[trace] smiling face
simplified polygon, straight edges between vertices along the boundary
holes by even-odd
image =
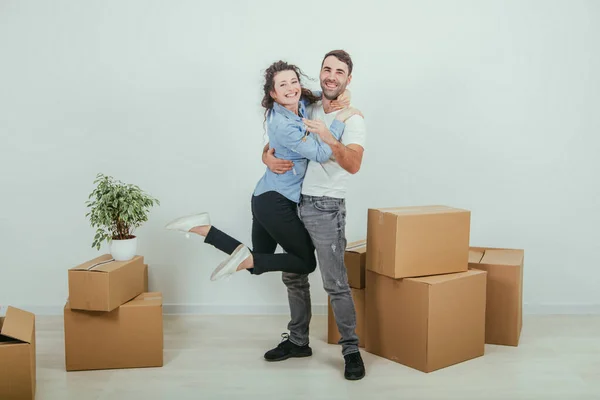
[[[273,89],[270,93],[271,97],[278,103],[287,108],[296,107],[299,101],[302,89],[296,72],[292,70],[285,70],[276,73],[273,79],[274,84]]]
[[[329,100],[334,100],[344,91],[351,80],[351,76],[349,73],[349,69],[347,64],[341,61],[336,56],[328,56],[323,62],[320,74],[320,82],[324,97]]]

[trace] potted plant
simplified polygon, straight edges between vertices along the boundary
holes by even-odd
[[[147,221],[150,208],[155,205],[160,205],[160,202],[144,192],[137,186],[116,181],[113,177],[98,174],[94,182],[97,186],[89,196],[86,205],[90,210],[86,215],[90,220],[91,226],[97,228],[92,247],[99,249],[104,240],[109,243],[111,256],[117,261],[124,261],[132,259],[136,255],[137,247],[137,238],[133,231]]]

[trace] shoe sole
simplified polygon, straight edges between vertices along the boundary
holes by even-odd
[[[308,353],[300,354],[289,354],[285,356],[275,359],[267,359],[265,358],[266,361],[271,362],[283,361],[288,359],[291,358],[301,358],[308,357],[312,356],[312,352]]]
[[[210,225],[210,218],[208,213],[201,213],[199,214],[193,214],[181,217],[171,221],[165,227],[164,229],[178,231],[187,232],[189,231],[185,229],[180,225],[185,225],[183,222],[189,219],[196,218],[200,221],[197,222],[201,225]]]
[[[215,281],[231,275],[236,272],[240,264],[251,254],[244,245],[240,244],[232,254],[215,269],[211,275],[210,280]]]
[[[359,380],[360,380],[365,377],[365,374],[361,375],[363,376],[359,376],[355,377],[356,376],[346,377],[345,375],[345,379],[348,380],[354,381]]]

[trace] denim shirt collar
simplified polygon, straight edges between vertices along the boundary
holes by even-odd
[[[297,122],[302,123],[302,118],[306,115],[306,111],[305,106],[303,101],[299,101],[299,115],[297,115],[288,109],[276,102],[274,102],[273,107],[273,111],[282,115]]]

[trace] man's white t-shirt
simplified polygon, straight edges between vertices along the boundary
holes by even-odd
[[[309,161],[302,187],[302,194],[310,196],[315,196],[320,197],[324,196],[336,198],[345,198],[347,189],[348,180],[351,174],[342,168],[335,160],[333,155],[329,160],[323,163],[319,163],[314,161]],[[356,144],[365,147],[366,137],[366,130],[364,120],[360,115],[354,115],[345,122],[346,125],[342,137],[341,141],[343,145]],[[322,120],[328,128],[335,118],[338,112],[325,113],[321,102],[317,102],[307,107],[308,118],[312,120]]]

